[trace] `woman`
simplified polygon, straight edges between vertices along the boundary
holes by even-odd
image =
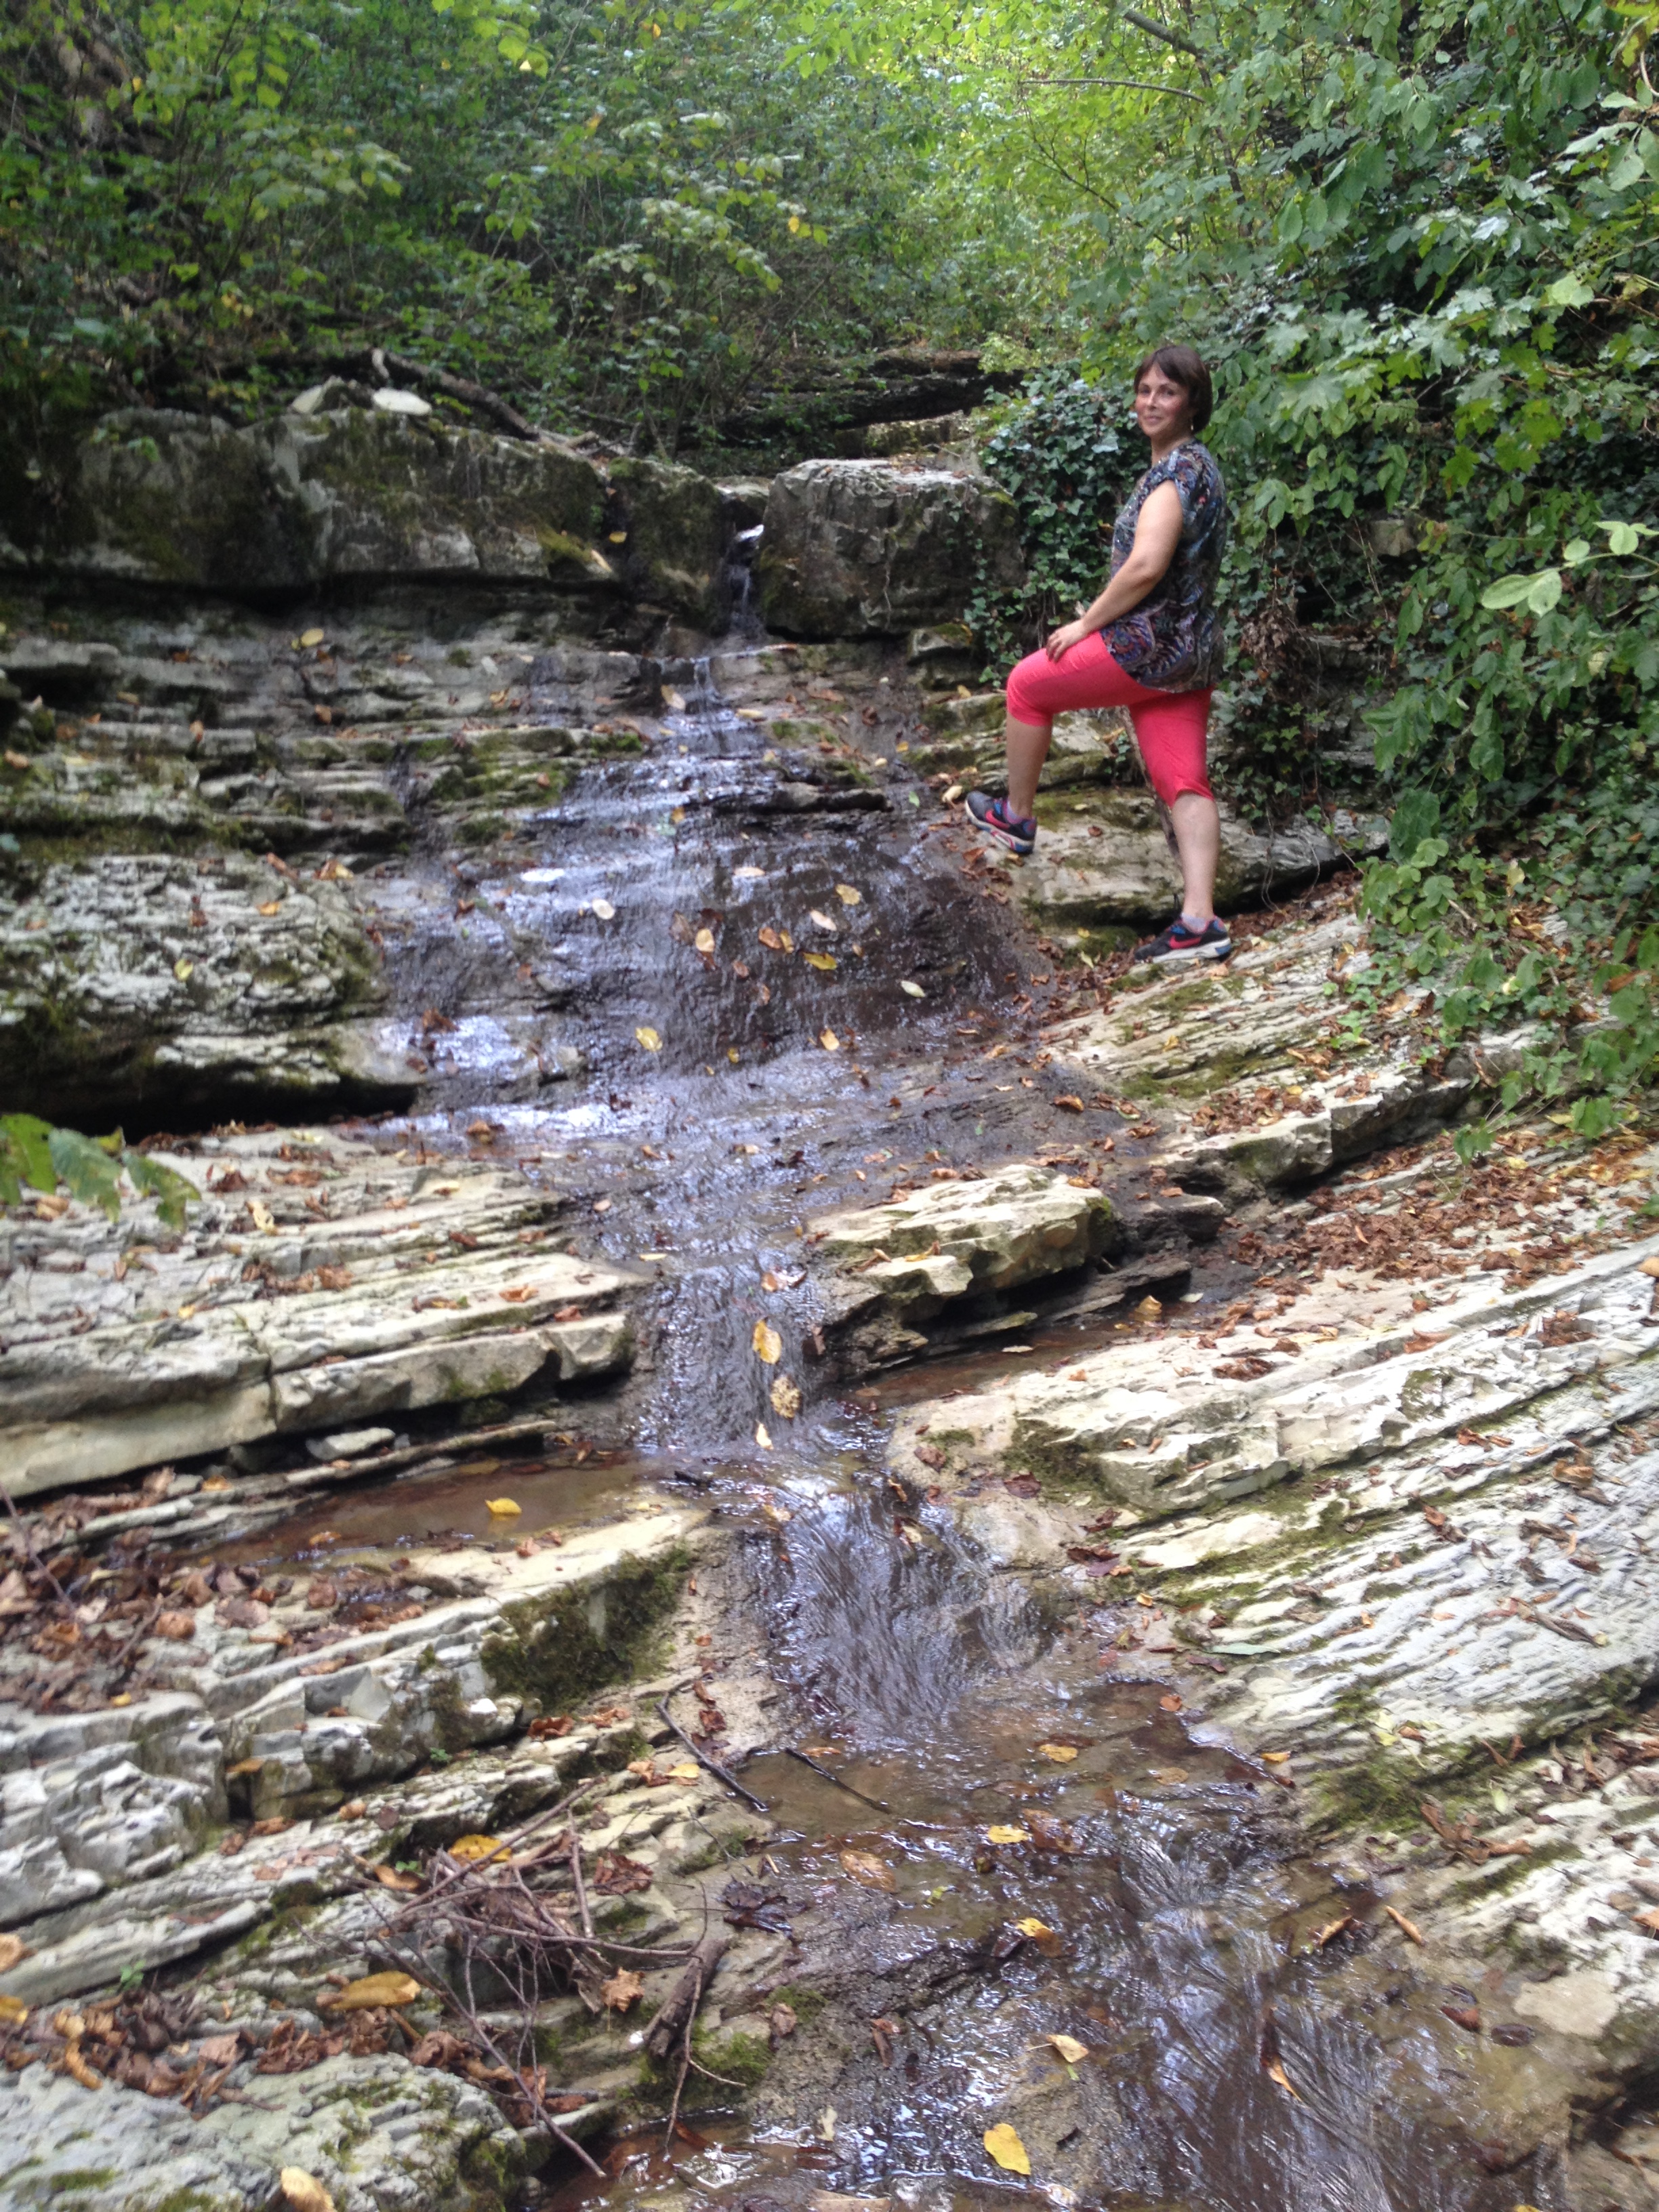
[[[1135,374],[1134,413],[1152,447],[1152,462],[1114,524],[1109,581],[1085,615],[1057,629],[1014,669],[1006,686],[1007,798],[973,793],[965,803],[971,820],[1018,854],[1034,849],[1036,791],[1058,711],[1127,707],[1150,781],[1172,818],[1183,875],[1182,911],[1135,959],[1178,963],[1225,959],[1232,948],[1228,931],[1214,915],[1213,893],[1219,842],[1218,812],[1206,773],[1206,736],[1222,643],[1212,599],[1226,538],[1226,494],[1218,465],[1198,439],[1212,413],[1212,383],[1206,364],[1188,345],[1165,345],[1151,352]]]

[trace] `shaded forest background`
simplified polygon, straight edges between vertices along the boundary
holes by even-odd
[[[975,610],[988,660],[1095,585],[1111,508],[1138,463],[1124,386],[1148,341],[1188,338],[1214,362],[1221,401],[1212,434],[1235,501],[1230,684],[1261,809],[1315,805],[1309,641],[1339,636],[1369,667],[1366,714],[1394,821],[1391,854],[1366,871],[1373,957],[1333,1013],[1363,1031],[1406,983],[1427,983],[1425,1051],[1531,1017],[1536,1042],[1504,1097],[1550,1100],[1572,1127],[1598,1135],[1637,1111],[1659,1051],[1654,747],[1659,743],[1658,136],[1645,58],[1659,4],[1572,0],[1417,7],[1336,0],[1257,6],[1150,0],[1146,9],[934,0],[699,0],[672,8],[528,0],[7,1],[0,55],[0,397],[10,434],[41,443],[115,405],[148,404],[254,416],[376,345],[485,386],[539,424],[715,468],[808,449],[815,405],[887,356],[971,351],[1000,393],[981,420],[988,459],[1022,504],[1032,580],[1021,600]]]

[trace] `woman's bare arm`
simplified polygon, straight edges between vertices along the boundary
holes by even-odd
[[[1079,619],[1058,629],[1045,641],[1049,658],[1059,659],[1072,646],[1133,610],[1166,573],[1180,542],[1182,520],[1180,495],[1175,483],[1166,482],[1152,491],[1141,509],[1130,555],[1088,611]]]

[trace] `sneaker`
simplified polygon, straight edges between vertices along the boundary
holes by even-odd
[[[1137,947],[1133,956],[1133,962],[1164,964],[1221,961],[1228,957],[1233,947],[1225,925],[1212,918],[1201,931],[1193,932],[1180,916],[1150,942]]]
[[[1030,854],[1034,848],[1037,823],[1035,817],[1014,817],[1007,811],[1005,799],[993,799],[982,792],[973,792],[964,802],[965,812],[975,826],[1018,855]]]

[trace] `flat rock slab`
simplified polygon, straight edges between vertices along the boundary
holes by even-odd
[[[644,1279],[555,1248],[549,1226],[559,1202],[510,1169],[467,1164],[419,1166],[333,1134],[299,1130],[204,1139],[185,1152],[156,1154],[202,1192],[181,1235],[164,1229],[150,1200],[132,1201],[113,1224],[94,1207],[52,1200],[11,1227],[13,1270],[0,1289],[0,1455],[11,1495],[90,1481],[276,1435],[337,1431],[429,1405],[511,1395],[526,1386],[610,1374],[628,1364],[632,1334],[619,1302]]]
[[[969,1293],[1005,1291],[1102,1256],[1112,1242],[1113,1218],[1109,1202],[1099,1190],[1046,1167],[1025,1163],[981,1177],[939,1182],[882,1206],[817,1218],[807,1228],[820,1253],[904,1308],[924,1303],[930,1309]]]
[[[209,860],[111,854],[46,868],[19,903],[0,908],[0,1103],[64,1119],[97,1116],[109,1094],[159,1103],[179,1115],[242,1098],[391,1104],[406,1102],[415,1088],[413,1074],[376,1046],[369,1020],[383,994],[375,952],[337,878],[293,879],[244,854]]]

